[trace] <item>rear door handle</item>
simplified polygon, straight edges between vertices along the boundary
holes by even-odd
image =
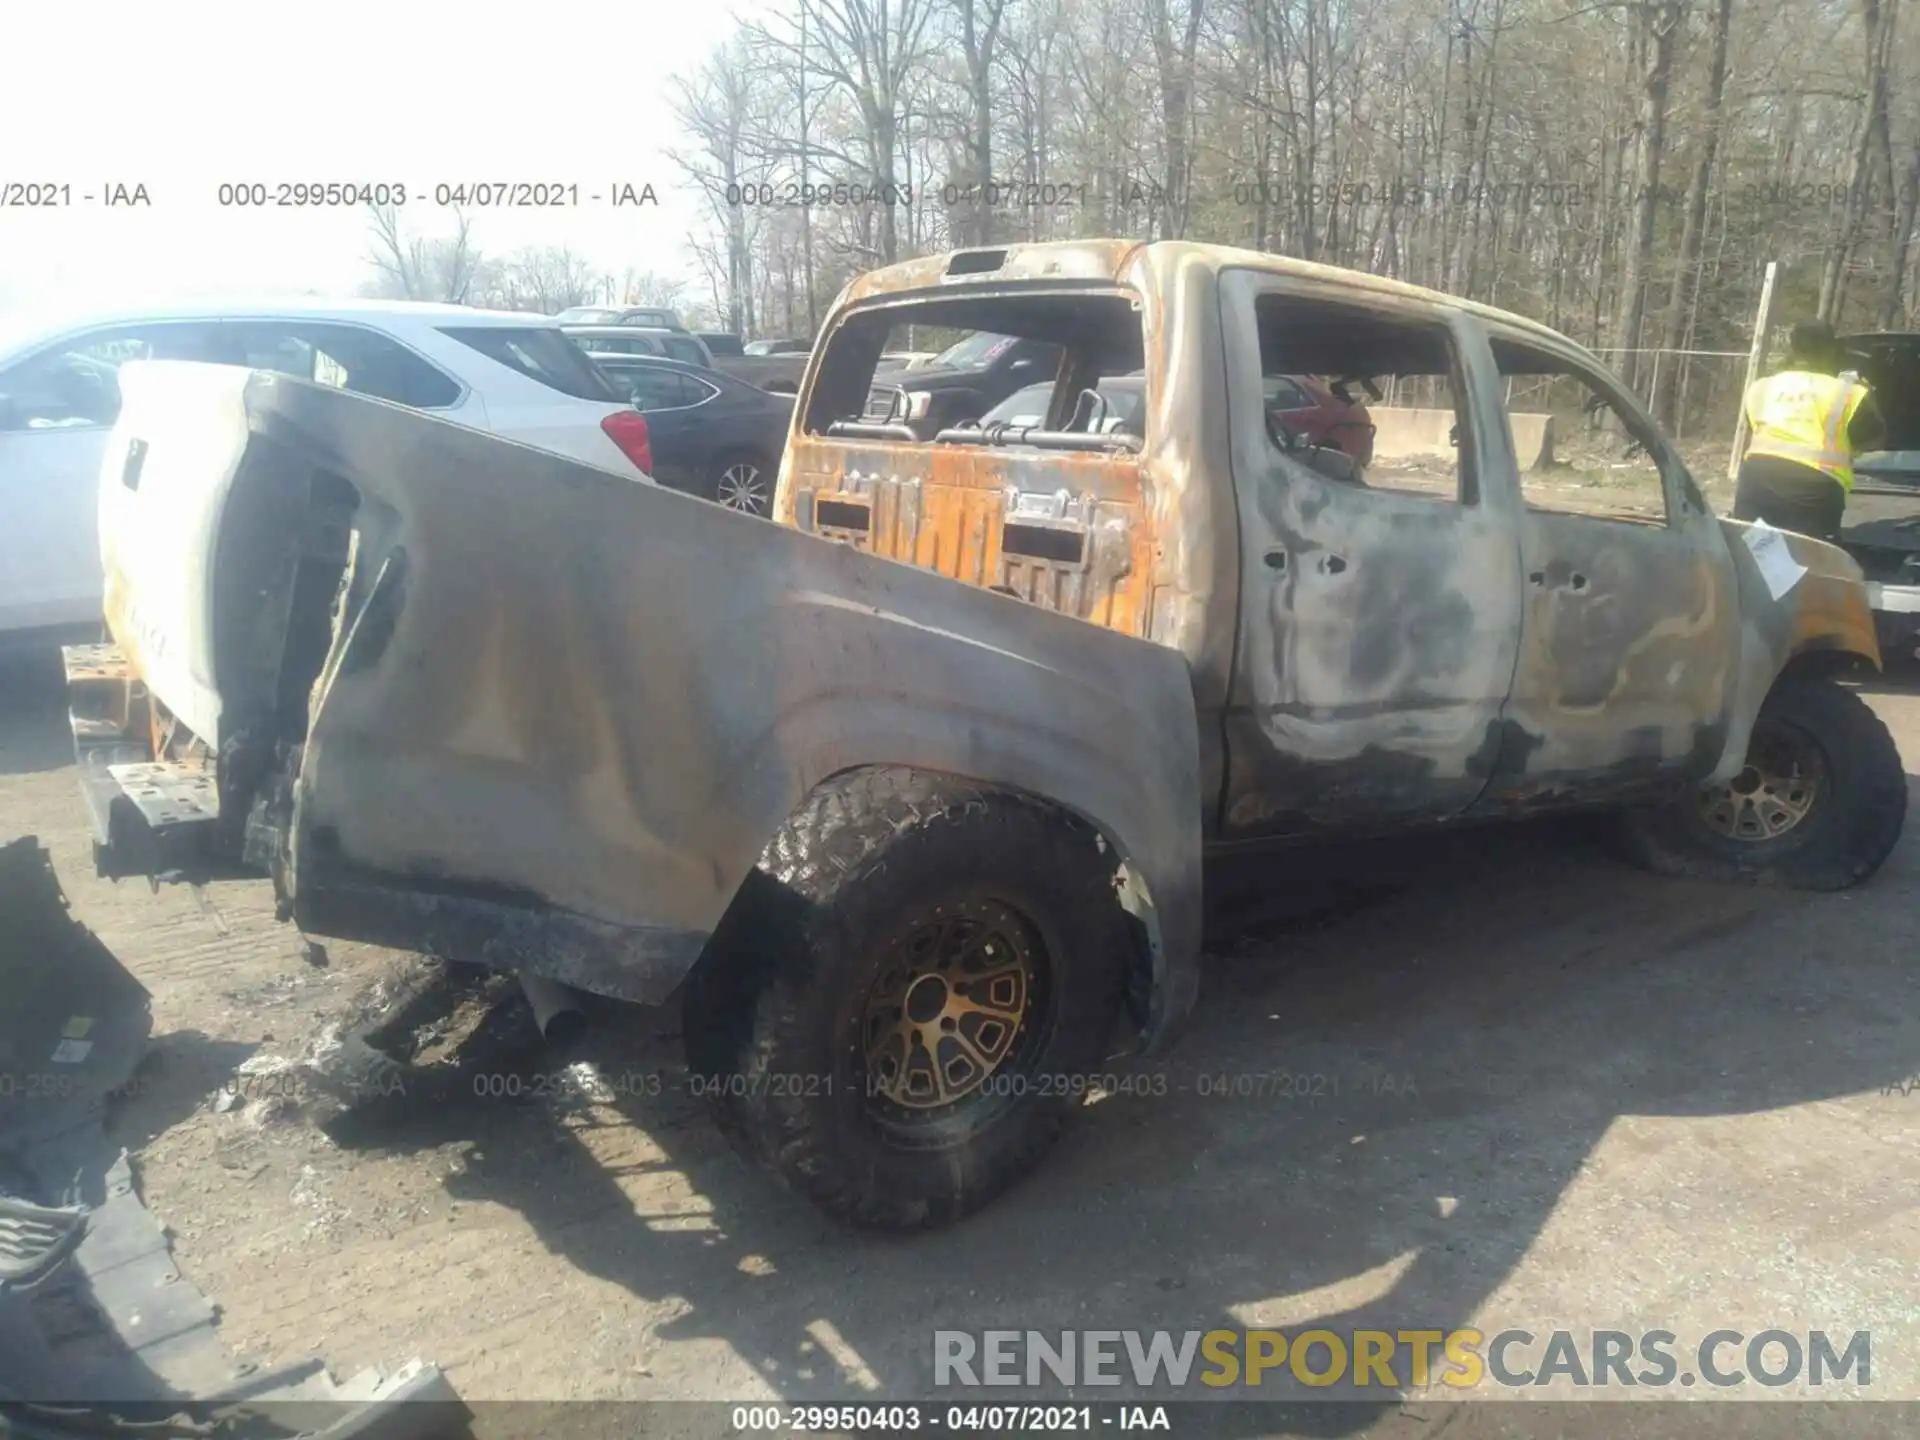
[[[1567,589],[1577,593],[1586,591],[1589,583],[1587,577],[1577,572],[1571,573],[1564,582],[1548,585],[1545,572],[1536,570],[1529,574],[1528,583],[1533,587],[1539,589]]]

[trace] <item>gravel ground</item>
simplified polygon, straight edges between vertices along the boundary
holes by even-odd
[[[1913,1197],[1920,1119],[1920,999],[1913,954],[1920,841],[1910,837],[1875,883],[1846,895],[1781,894],[1683,884],[1624,869],[1585,825],[1553,825],[1297,854],[1225,877],[1202,1003],[1189,1036],[1163,1063],[1166,1095],[1114,1095],[1093,1105],[1038,1176],[970,1223],[909,1241],[846,1234],[736,1160],[683,1087],[675,1013],[613,1008],[559,1052],[526,1051],[508,1032],[494,1069],[330,1135],[311,1122],[286,1068],[409,957],[331,945],[322,966],[273,915],[266,882],[221,883],[202,892],[93,878],[55,674],[15,662],[0,673],[0,815],[49,846],[76,909],[155,994],[154,1043],[136,1092],[112,1117],[188,1276],[220,1304],[228,1345],[261,1363],[324,1354],[338,1373],[417,1354],[439,1362],[468,1399],[837,1397],[931,1393],[931,1330],[1281,1326],[1673,1330],[1688,1344],[1716,1329],[1872,1331],[1871,1398],[1920,1398],[1920,1215]],[[1438,1404],[1363,1411],[1321,1429],[1494,1435],[1496,1405],[1457,1416]],[[1920,698],[1888,692],[1873,697],[1907,754],[1920,754]],[[1222,1095],[1212,1076],[1318,1077]]]

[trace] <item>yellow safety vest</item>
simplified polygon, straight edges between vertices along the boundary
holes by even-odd
[[[1752,439],[1747,454],[1775,456],[1820,470],[1850,492],[1853,484],[1852,457],[1846,434],[1848,424],[1868,394],[1868,387],[1833,376],[1803,371],[1785,371],[1754,383],[1744,401]]]

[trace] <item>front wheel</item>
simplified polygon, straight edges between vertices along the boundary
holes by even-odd
[[[1132,936],[1116,892],[1114,855],[1087,826],[1040,802],[923,772],[882,768],[827,783],[777,836],[690,982],[684,1022],[694,1083],[714,1098],[722,1128],[741,1149],[829,1212],[860,1225],[904,1231],[946,1223],[988,1202],[1037,1164],[1091,1084],[1119,1014]]]
[[[1625,839],[1636,860],[1666,874],[1815,890],[1840,890],[1864,881],[1882,865],[1900,837],[1907,805],[1906,775],[1899,753],[1884,723],[1856,693],[1828,679],[1789,676],[1778,681],[1757,716],[1743,769],[1727,783],[1708,786],[1665,807],[1631,812],[1625,819]]]

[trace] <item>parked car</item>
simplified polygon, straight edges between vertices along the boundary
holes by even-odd
[[[794,394],[805,369],[806,356],[757,356],[715,357],[699,337],[688,333],[625,325],[567,326],[565,332],[585,349],[597,354],[657,355],[718,372],[774,393]]]
[[[721,373],[654,356],[591,353],[592,360],[613,381],[631,393],[633,404],[648,420],[654,465],[652,473],[659,483],[710,499],[731,508],[763,516],[770,514],[774,484],[792,415],[793,398],[773,395]]]
[[[1920,333],[1890,332],[1842,337],[1851,365],[1869,387],[1886,427],[1879,449],[1855,457],[1855,481],[1845,511],[1839,543],[1862,565],[1883,651],[1910,669],[1920,658]]]
[[[1366,407],[1318,380],[1301,376],[1266,376],[1262,384],[1268,417],[1295,436],[1305,451],[1331,447],[1351,461],[1345,476],[1358,480],[1371,459],[1374,429]],[[1074,409],[1062,416],[1072,430],[1144,434],[1145,375],[1135,374],[1102,378],[1094,388],[1099,404],[1086,403],[1084,392],[1073,399]],[[979,425],[1043,426],[1057,387],[1051,380],[1023,388],[980,417]]]
[[[98,621],[102,584],[94,482],[120,402],[118,368],[130,358],[171,358],[243,365],[299,376],[419,409],[641,478],[648,463],[646,427],[623,397],[542,317],[427,304],[291,300],[250,303],[224,301],[120,313],[33,327],[0,341],[0,511],[9,518],[0,527],[0,636]]]
[[[584,324],[564,323],[563,332],[586,350],[600,354],[656,355],[708,369],[714,368],[714,358],[703,341],[689,332],[629,324]]]
[[[109,873],[203,874],[212,863],[260,865],[301,930],[451,957],[647,1004],[679,999],[689,1066],[737,1144],[831,1213],[869,1226],[924,1228],[981,1207],[1034,1167],[1084,1097],[1140,1078],[1109,1063],[1115,1044],[1165,1046],[1196,1001],[1208,865],[1289,845],[1582,808],[1616,809],[1631,853],[1667,874],[1833,890],[1872,876],[1902,832],[1908,783],[1888,729],[1839,675],[1880,660],[1859,568],[1831,544],[1720,519],[1639,400],[1585,349],[1522,317],[1379,277],[1218,246],[1117,239],[1017,246],[919,259],[866,276],[835,304],[794,418],[770,524],[337,391],[199,367],[150,367],[119,420],[100,485],[114,646],[76,650],[69,661],[80,771]],[[880,329],[902,318],[1044,340],[1065,394],[1143,369],[1144,433],[1061,433],[875,422],[863,416]],[[1267,377],[1303,373],[1408,377],[1455,412],[1446,486],[1357,486],[1322,475],[1268,425]],[[1655,515],[1520,470],[1505,387],[1515,375],[1585,386],[1645,452],[1644,469],[1610,465],[1596,485],[1649,484]]]
[[[811,342],[802,338],[776,338],[748,341],[744,347],[744,353],[749,356],[806,355],[812,350]]]
[[[697,332],[697,336],[706,346],[710,355],[717,359],[728,358],[740,358],[746,354],[741,337],[730,332]]]
[[[553,317],[560,324],[609,325],[634,325],[685,332],[685,327],[676,309],[661,307],[608,306],[582,305],[563,310]]]
[[[882,353],[875,374],[885,374],[903,370],[922,369],[940,357],[938,352],[903,350],[891,350]]]
[[[875,368],[876,378],[885,377],[869,391],[867,418],[879,419],[896,410],[904,413],[909,406],[929,417],[933,429],[977,419],[1019,389],[1053,376],[1062,353],[1059,345],[977,330],[943,351],[920,367]],[[913,395],[925,396],[924,400],[909,402]]]

